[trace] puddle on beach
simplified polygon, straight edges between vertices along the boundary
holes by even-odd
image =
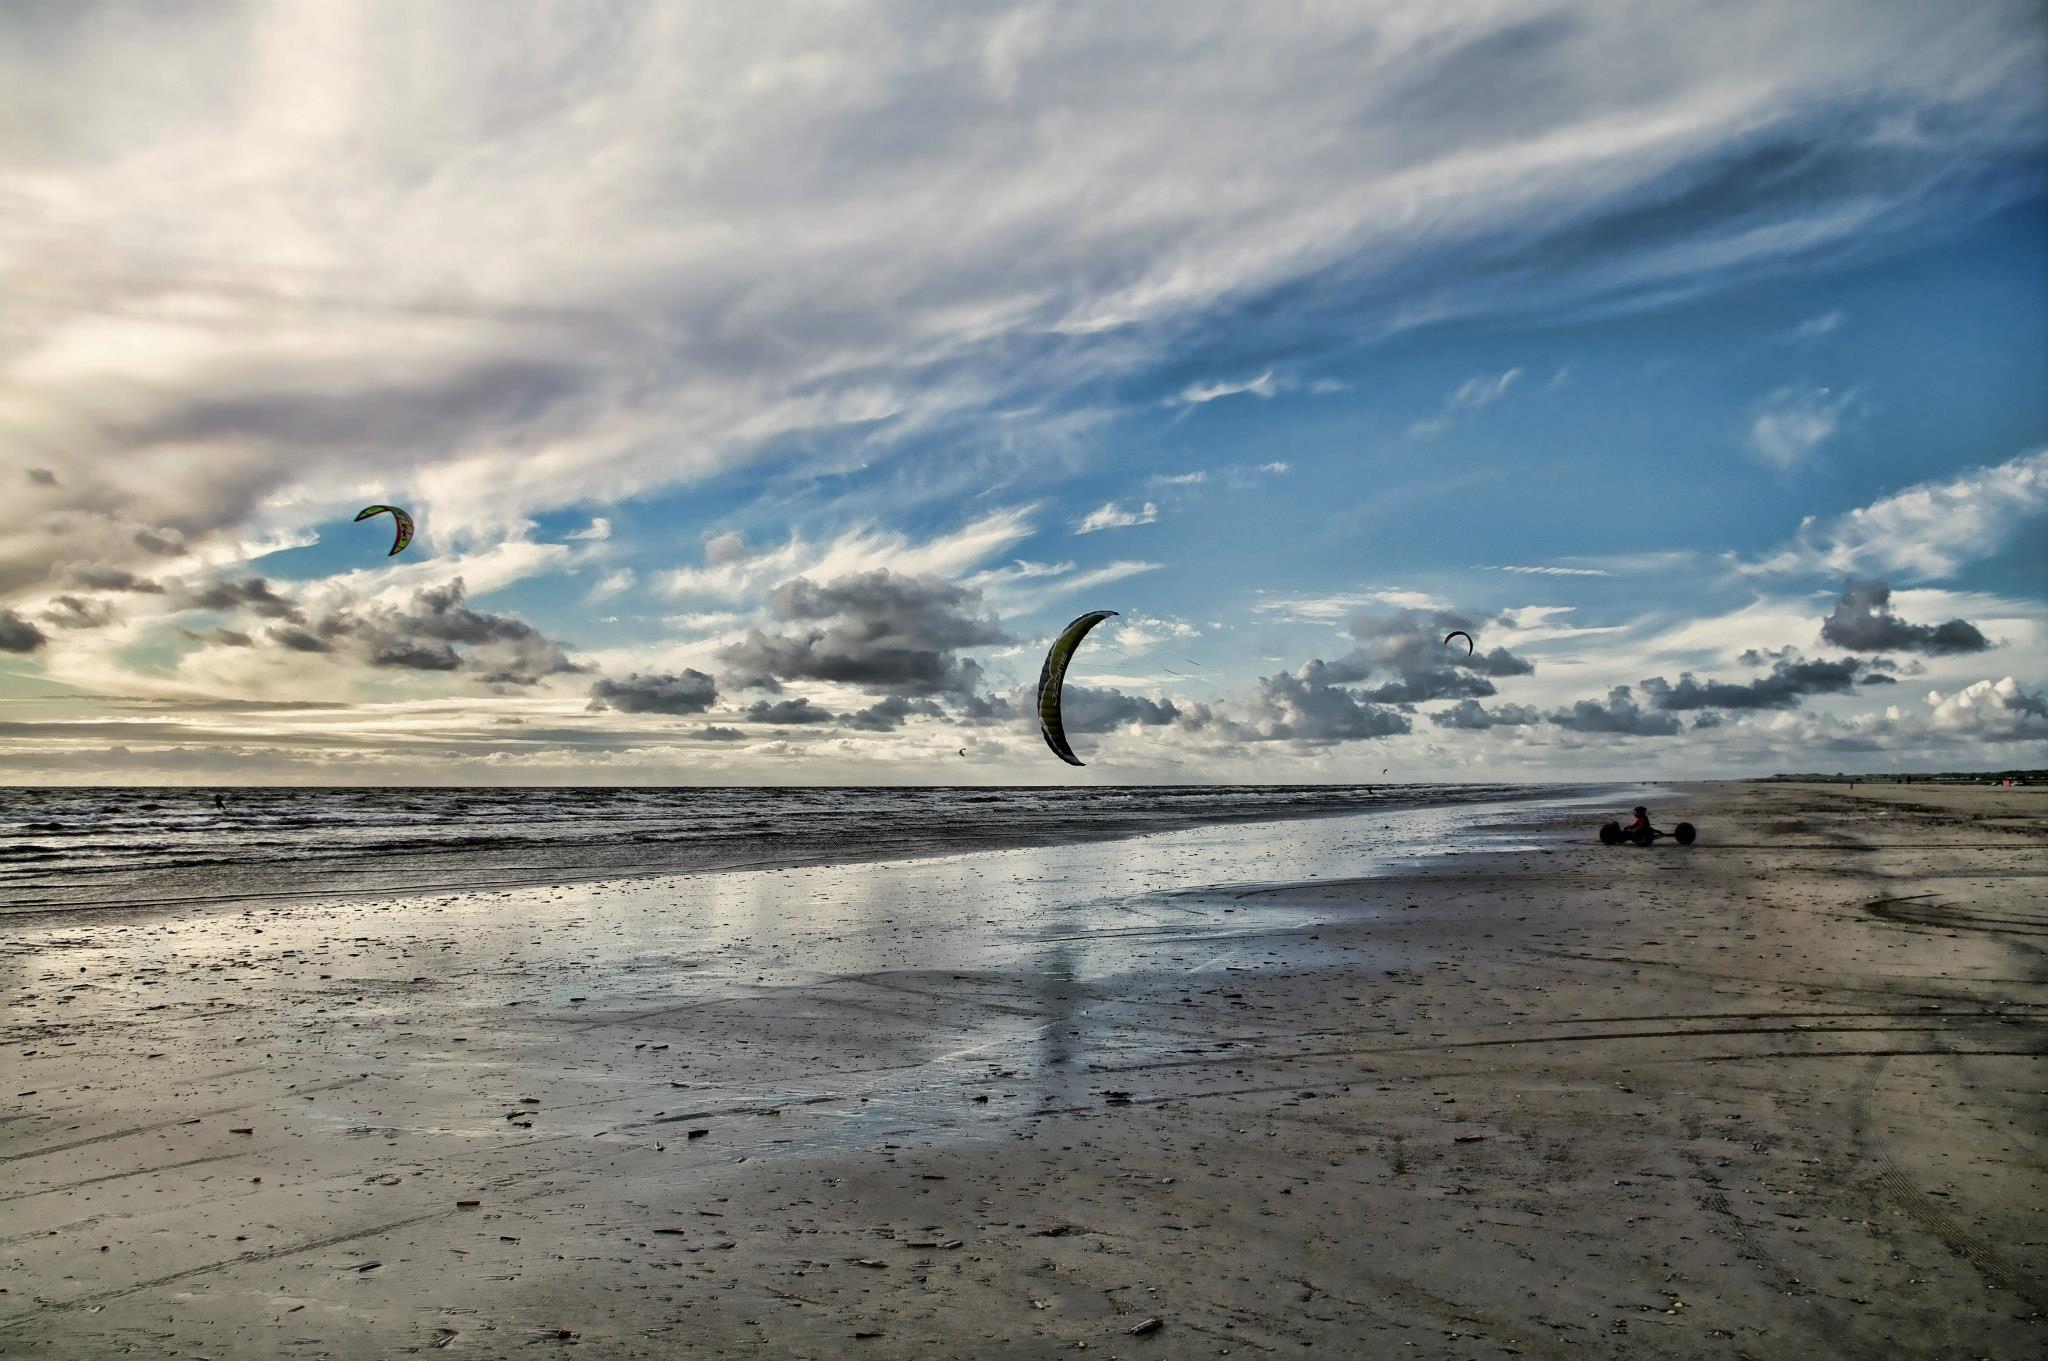
[[[1414,809],[1257,824],[1217,824],[1121,840],[935,857],[186,914],[167,919],[68,923],[21,932],[7,961],[7,1023],[15,1038],[102,1048],[110,1070],[135,1061],[128,1048],[171,1051],[185,1070],[216,1073],[252,1058],[300,1090],[336,1080],[294,1107],[325,1130],[483,1140],[544,1135],[683,1142],[693,1118],[719,1127],[718,1147],[745,1156],[872,1144],[896,1134],[929,1138],[1103,1100],[1092,1067],[1217,1049],[1181,999],[1263,971],[1372,967],[1371,945],[1319,940],[1319,926],[1372,919],[1371,880],[1452,851],[1509,849],[1540,842],[1518,824],[1557,816],[1578,799]],[[524,1124],[507,1106],[529,1096],[542,1116]]]

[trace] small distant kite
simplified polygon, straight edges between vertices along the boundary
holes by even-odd
[[[355,518],[356,523],[386,512],[392,515],[396,525],[396,536],[393,546],[387,556],[396,555],[408,546],[414,536],[414,521],[406,511],[394,506],[378,504],[369,506],[360,511]]]
[[[968,752],[966,748],[960,748],[958,754],[962,756],[967,756]]]
[[[1466,639],[1468,651],[1468,657],[1472,655],[1476,649],[1472,635],[1462,630],[1455,630],[1446,635],[1443,641],[1444,645],[1448,646],[1453,638],[1462,637]]]
[[[1064,677],[1074,653],[1085,636],[1102,621],[1116,615],[1116,611],[1092,611],[1073,620],[1053,642],[1046,656],[1039,679],[1037,697],[1041,732],[1049,748],[1062,760],[1077,767],[1085,764],[1074,755],[1065,735],[1061,712]]]

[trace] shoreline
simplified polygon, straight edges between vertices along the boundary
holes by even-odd
[[[1595,1356],[2029,1354],[2040,1337],[2041,1292],[2024,1264],[2046,1233],[2048,979],[2034,938],[2048,927],[2043,812],[1962,792],[1945,801],[1693,784],[1654,801],[1701,825],[1697,847],[1601,848],[1590,836],[1601,815],[1564,800],[1503,817],[1472,806],[1198,827],[1134,838],[943,857],[375,900],[334,908],[28,923],[0,960],[18,1118],[2,1122],[0,1349],[53,1357],[136,1349],[213,1357],[383,1357],[413,1346],[481,1357],[570,1340],[619,1357],[674,1355],[679,1328],[708,1354],[731,1357],[1153,1355]]]
[[[1005,824],[967,821],[921,828],[908,839],[859,837],[840,827],[794,836],[733,834],[685,844],[629,843],[644,858],[638,863],[587,864],[599,853],[571,839],[526,843],[521,851],[558,857],[549,863],[508,866],[491,862],[504,848],[372,847],[323,859],[315,855],[294,860],[291,883],[223,887],[215,875],[239,872],[254,881],[274,868],[268,860],[204,861],[195,866],[48,867],[56,883],[101,873],[124,883],[121,897],[23,898],[21,890],[45,883],[21,874],[0,884],[0,921],[74,913],[127,914],[221,906],[237,907],[314,898],[335,902],[565,884],[598,885],[687,875],[908,860],[965,853],[1114,841],[1195,826],[1253,824],[1430,807],[1467,807],[1510,799],[1585,796],[1608,787],[1599,785],[1527,786],[1469,785],[1465,786],[1391,786],[1371,804],[1309,805],[1270,804],[1235,812],[1218,809],[1110,810],[1097,821],[1080,816]],[[1149,792],[1157,786],[1090,787],[1080,790],[1021,785],[996,792],[1017,795]],[[1308,788],[1296,786],[1216,786],[1204,794],[1240,789],[1253,794]],[[919,793],[957,793],[962,787],[901,787]],[[1349,791],[1365,786],[1334,785],[1331,791]],[[979,804],[988,791],[976,789],[971,796]]]

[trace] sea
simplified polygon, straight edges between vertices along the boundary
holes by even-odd
[[[1212,823],[1296,818],[1557,796],[1556,786],[1462,784],[1013,787],[245,788],[224,791],[226,810],[215,807],[215,789],[130,787],[0,788],[0,915],[131,910],[188,904],[399,895],[660,874],[896,858],[1118,837]]]

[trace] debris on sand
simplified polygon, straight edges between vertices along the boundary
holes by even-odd
[[[1473,1143],[1483,1141],[1486,1136],[1482,1134],[1463,1134],[1455,1136],[1454,1142],[1461,1143]]]
[[[457,1208],[475,1208],[480,1207],[481,1203],[480,1199],[460,1199],[456,1202]]]
[[[707,1136],[710,1131],[706,1128],[694,1128],[687,1131],[687,1138],[693,1140]]]
[[[1138,1336],[1143,1336],[1157,1331],[1163,1327],[1163,1318],[1155,1316],[1146,1319],[1127,1330],[1129,1335]]]

